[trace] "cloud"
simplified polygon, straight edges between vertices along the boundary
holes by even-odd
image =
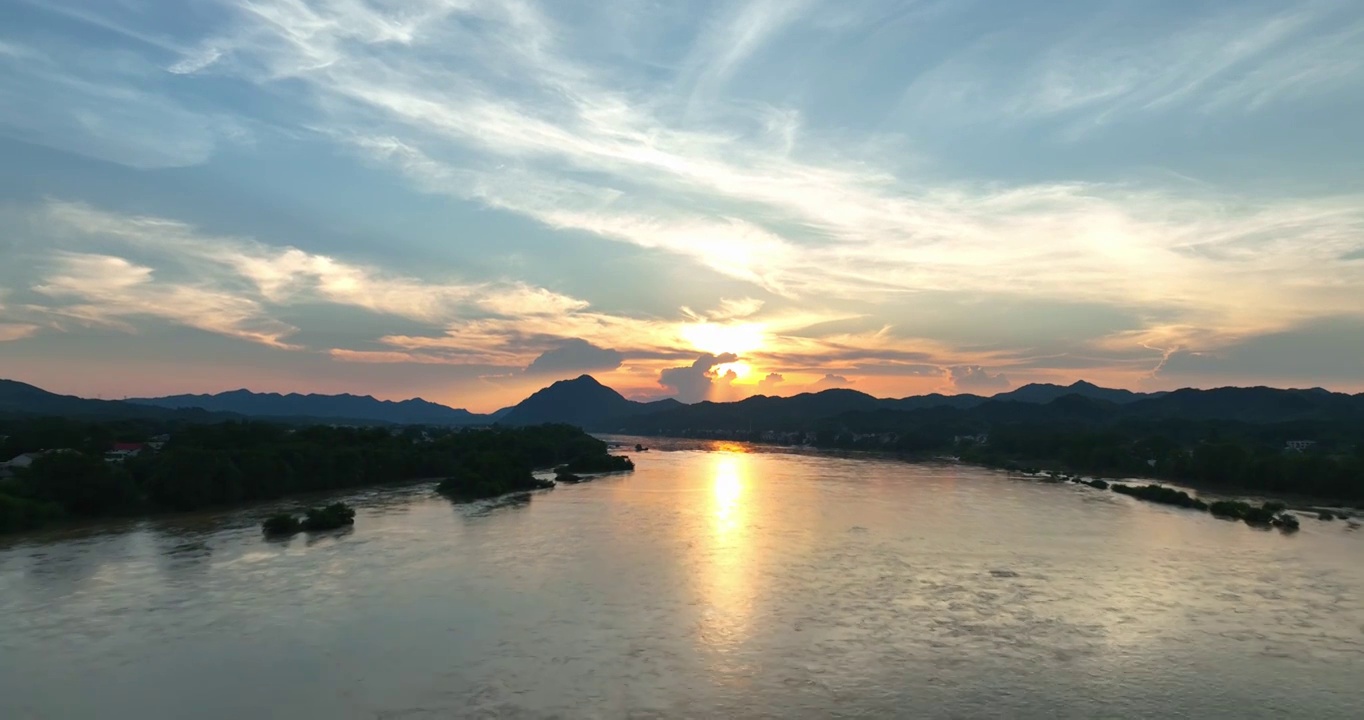
[[[41,327],[31,324],[19,323],[0,322],[0,342],[14,341],[30,337],[35,334]]]
[[[207,160],[220,145],[250,139],[245,125],[223,114],[197,111],[157,90],[153,79],[161,70],[143,55],[125,50],[98,52],[85,43],[76,43],[44,33],[41,45],[6,43],[0,54],[0,135],[135,168],[152,169],[197,165]]]
[[[573,374],[584,372],[614,370],[620,366],[625,356],[616,350],[598,347],[580,339],[568,339],[557,347],[541,354],[525,368],[526,374],[547,374],[562,373]]]
[[[810,386],[812,391],[820,391],[829,389],[850,387],[853,383],[846,377],[829,372]]]
[[[165,217],[123,214],[76,203],[50,203],[31,241],[39,300],[54,317],[112,324],[152,316],[270,344],[313,336],[300,316],[317,304],[353,308],[410,321],[332,352],[345,361],[471,364],[524,368],[568,338],[624,353],[647,380],[699,351],[735,352],[759,369],[778,368],[793,376],[924,377],[935,367],[990,367],[963,382],[984,382],[1082,358],[1116,367],[1212,352],[1328,317],[1358,317],[1364,264],[1357,263],[1364,202],[1354,185],[1280,162],[1273,185],[1170,179],[1204,165],[1226,167],[1219,154],[1150,176],[1113,153],[1045,143],[1047,137],[1098,141],[1104,131],[1135,120],[1185,138],[1265,136],[1245,120],[1288,106],[1329,121],[1325,98],[1351,102],[1364,74],[1357,48],[1364,22],[1357,2],[1330,0],[1292,6],[1235,5],[1171,16],[1133,4],[1101,12],[1042,13],[1037,22],[971,15],[970,4],[916,3],[909,28],[904,7],[753,0],[704,11],[687,2],[660,14],[551,3],[420,0],[398,4],[328,0],[205,0],[213,23],[152,25],[129,2],[89,6],[53,0],[54,11],[133,43],[72,43],[54,49],[13,39],[1,47],[0,123],[10,136],[145,168],[201,163],[239,129],[270,127],[271,138],[327,145],[428,193],[527,218],[600,260],[622,243],[653,262],[638,286],[687,308],[640,307],[557,267],[535,267],[539,281],[575,289],[562,292],[511,279],[485,282],[418,271],[420,278],[328,250],[326,234],[264,242]],[[1032,327],[975,340],[952,328],[983,325],[984,299],[1034,308],[1058,304],[1117,310],[1080,331],[1068,322],[1041,343]],[[1060,156],[1055,164],[1032,167],[1020,151],[954,153],[923,132],[932,121],[962,127]],[[134,278],[125,286],[68,287],[62,251],[123,261],[100,271]],[[935,35],[910,57],[884,55],[889,31]],[[193,298],[206,317],[152,307],[181,295]],[[324,206],[340,177],[306,187]],[[1334,125],[1323,137],[1353,139],[1355,130]],[[1238,145],[1248,163],[1276,156]],[[498,230],[466,241],[497,248]],[[942,298],[967,299],[945,313]]]
[[[584,312],[587,302],[523,283],[476,283],[430,281],[391,273],[378,268],[288,246],[271,246],[250,238],[216,235],[172,218],[111,212],[81,203],[50,201],[17,217],[16,254],[20,245],[49,273],[32,286],[42,302],[30,308],[35,313],[132,330],[126,318],[153,317],[272,346],[295,349],[299,347],[283,341],[298,329],[276,318],[281,308],[317,303],[353,307],[424,323],[477,322],[502,323],[503,342],[516,336],[518,322],[546,326],[548,338],[563,336],[552,328],[557,318]],[[491,359],[522,366],[531,359],[470,357],[453,349],[442,358],[407,354],[408,362],[486,363]],[[379,351],[351,350],[332,354],[339,359],[363,362],[398,362],[403,357],[388,349]]]
[[[478,299],[479,306],[497,314],[510,317],[520,317],[536,315],[556,316],[585,309],[590,304],[585,301],[552,292],[543,288],[535,288],[522,284],[517,284],[509,288],[484,292]]]
[[[1153,375],[1154,385],[1223,383],[1265,380],[1298,384],[1316,384],[1324,382],[1354,382],[1359,380],[1364,363],[1364,318],[1338,317],[1319,320],[1280,332],[1238,340],[1229,344],[1209,343],[1194,343],[1168,353]]]
[[[230,35],[207,44],[236,49],[213,66],[263,84],[289,77],[318,93],[319,126],[327,135],[404,174],[424,191],[451,195],[531,217],[544,224],[685,257],[712,271],[788,298],[872,300],[903,293],[1009,291],[1021,296],[1174,308],[1191,323],[1257,333],[1322,313],[1342,312],[1355,301],[1342,288],[1364,281],[1358,268],[1331,267],[1364,222],[1364,202],[1353,196],[1245,201],[1211,192],[1074,182],[997,185],[921,181],[876,157],[789,147],[789,138],[744,131],[737,118],[719,111],[727,126],[695,125],[668,110],[671,99],[642,91],[663,85],[623,83],[584,58],[590,49],[572,44],[573,33],[529,4],[513,12],[481,5],[431,5],[410,14],[388,13],[372,6],[263,2],[228,26]],[[1062,108],[1112,101],[1101,81],[1116,74],[1122,101],[1137,107],[1173,105],[1242,64],[1286,56],[1311,18],[1246,15],[1216,21],[1179,38],[1130,84],[1118,71],[1075,78],[1055,69],[1040,70],[1039,99]],[[697,67],[722,80],[800,14],[791,8],[757,2],[742,11],[734,52]],[[1115,68],[1144,55],[1138,46],[1115,55]],[[1200,66],[1192,52],[1219,48]],[[458,47],[459,64],[435,62]],[[309,27],[307,36],[287,35],[288,27]]]
[[[1205,12],[1191,10],[1137,24],[1130,9],[1058,24],[1043,32],[1015,27],[974,43],[917,79],[906,91],[906,102],[914,108],[979,121],[1036,123],[1046,120],[1060,122],[1064,136],[1074,139],[1110,125],[1182,111],[1206,115],[1259,110],[1271,104],[1339,91],[1341,87],[1359,83],[1364,61],[1355,50],[1364,33],[1364,18],[1345,11],[1347,3],[1327,1],[1280,7],[1242,4]]]
[[[949,377],[952,385],[958,390],[969,392],[995,390],[1001,390],[1009,387],[1011,383],[1002,373],[990,373],[983,367],[976,365],[956,366],[948,368]]]
[[[209,281],[252,286],[260,300],[279,305],[318,301],[346,305],[419,320],[439,320],[452,317],[458,308],[483,292],[532,293],[522,285],[503,291],[476,284],[429,282],[387,273],[378,269],[287,246],[270,246],[252,239],[209,234],[190,224],[163,217],[123,214],[101,210],[82,203],[50,201],[40,211],[37,220],[47,231],[66,241],[83,246],[115,245],[121,249],[138,251],[160,262],[175,265],[181,272]]]
[[[32,288],[36,292],[60,302],[47,309],[53,315],[91,324],[111,325],[131,329],[123,320],[127,318],[157,317],[207,331],[282,348],[293,348],[283,340],[294,333],[296,328],[268,317],[261,305],[253,300],[202,285],[185,282],[158,282],[152,268],[135,264],[123,258],[96,254],[65,253],[56,258],[57,270]]]
[[[670,391],[679,400],[686,403],[694,403],[707,399],[717,384],[728,385],[738,378],[732,369],[720,377],[713,370],[716,366],[737,361],[738,356],[728,353],[718,355],[704,354],[689,366],[668,368],[661,371],[659,377],[658,384]]]
[[[714,20],[708,32],[702,34],[695,44],[688,59],[684,64],[683,75],[692,87],[689,108],[693,112],[702,110],[744,62],[755,54],[785,27],[797,20],[810,4],[810,0],[750,0],[736,5],[734,11]]]
[[[771,394],[774,390],[786,380],[782,374],[773,372],[769,374],[759,381],[757,385],[759,394]]]

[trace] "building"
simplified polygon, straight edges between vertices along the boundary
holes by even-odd
[[[1295,452],[1302,452],[1307,450],[1316,445],[1316,441],[1312,440],[1291,440],[1286,442],[1286,449]]]
[[[0,465],[8,469],[17,470],[31,466],[36,459],[46,454],[49,451],[40,451],[22,454]]]
[[[13,477],[20,470],[30,467],[36,459],[52,453],[75,452],[74,450],[66,449],[57,449],[53,450],[47,450],[25,453],[15,457],[8,461],[0,464],[0,478],[4,478]]]
[[[128,458],[137,456],[147,446],[142,443],[115,443],[112,449],[105,453],[105,457],[106,461],[115,462],[122,462]]]

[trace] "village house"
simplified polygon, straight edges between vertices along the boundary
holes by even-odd
[[[135,457],[147,446],[143,443],[115,443],[112,449],[105,453],[105,460],[111,462],[122,462],[131,457]]]
[[[28,468],[39,458],[52,453],[75,452],[74,450],[68,449],[55,449],[53,450],[46,450],[24,453],[15,457],[8,461],[0,464],[0,479],[12,477],[20,470]]]

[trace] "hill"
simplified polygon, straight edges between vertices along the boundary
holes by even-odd
[[[631,401],[587,374],[574,379],[559,381],[536,392],[503,414],[498,421],[504,425],[521,426],[548,423],[565,423],[592,430],[610,430],[619,427],[626,420],[640,415],[679,409],[686,406],[672,399],[646,403]]]
[[[1043,383],[1028,384],[1009,392],[996,395],[991,399],[1044,404],[1065,396],[1073,395],[1120,404],[1124,404],[1161,396],[1166,393],[1137,393],[1129,390],[1104,388],[1082,380],[1067,386]]]
[[[888,402],[860,392],[846,389],[830,389],[815,393],[805,393],[789,397],[756,396],[730,403],[703,402],[690,405],[680,405],[659,411],[637,415],[629,419],[628,425],[632,428],[652,433],[673,432],[690,428],[711,428],[733,430],[793,430],[802,428],[821,419],[851,412],[876,410]]]
[[[1307,421],[1338,423],[1364,422],[1364,395],[1354,396],[1317,389],[1307,390],[1252,388],[1185,389],[1161,394],[1143,394],[1104,388],[1085,383],[1071,386],[1035,385],[992,397],[935,395],[886,400],[848,390],[833,390],[784,398],[760,396],[733,403],[700,403],[632,417],[626,425],[629,431],[650,434],[708,432],[747,432],[845,429],[863,433],[903,431],[913,428],[937,433],[950,426],[958,433],[981,432],[1001,423],[1049,423],[1101,427],[1125,421],[1233,421],[1243,423],[1277,423]]]
[[[133,419],[207,421],[236,417],[211,413],[200,409],[184,410],[142,406],[126,402],[83,398],[52,393],[32,385],[16,381],[0,379],[0,415],[19,416],[59,416],[98,419]]]
[[[411,424],[457,426],[490,424],[489,417],[419,399],[396,401],[379,400],[369,396],[341,395],[257,393],[243,389],[209,395],[180,395],[156,398],[129,399],[127,403],[173,409],[194,408],[261,418],[312,418],[322,420],[366,421],[390,424]]]

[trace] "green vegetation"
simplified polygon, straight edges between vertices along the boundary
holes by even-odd
[[[1105,430],[1060,425],[993,425],[987,445],[965,448],[958,454],[965,461],[996,467],[1043,465],[1081,474],[1123,477],[1144,477],[1241,492],[1287,493],[1348,501],[1364,497],[1364,428],[1328,423],[1284,423],[1280,425],[1259,426],[1226,421],[1165,420],[1124,422]],[[1286,440],[1304,437],[1323,438],[1318,447],[1304,453],[1286,450]]]
[[[302,523],[292,513],[280,513],[268,517],[262,524],[262,528],[265,534],[273,536],[286,535],[292,535],[302,530]]]
[[[549,480],[541,480],[533,475],[531,465],[508,455],[479,454],[436,486],[435,490],[448,498],[465,502],[504,495],[514,492],[525,492],[535,490],[549,490],[555,485]]]
[[[354,524],[355,511],[344,503],[338,502],[319,508],[310,508],[306,510],[305,517],[301,524],[303,529],[307,531],[322,531],[336,529]]]
[[[10,530],[15,531],[34,529],[61,518],[63,514],[61,507],[53,503],[15,496],[15,490],[7,490],[0,486],[0,531]],[[17,492],[23,492],[18,487]]]
[[[1193,497],[1184,492],[1158,485],[1152,484],[1144,486],[1132,486],[1114,483],[1111,487],[1112,491],[1138,498],[1146,501],[1177,506],[1190,509],[1207,510],[1209,506],[1204,502]]]
[[[1217,517],[1243,521],[1249,525],[1263,527],[1279,527],[1289,530],[1299,529],[1299,522],[1296,517],[1285,512],[1286,506],[1278,502],[1265,502],[1259,508],[1243,501],[1217,501],[1208,506],[1210,513]]]
[[[291,535],[303,531],[323,531],[336,529],[354,524],[355,511],[345,503],[337,502],[321,508],[307,508],[304,517],[301,521],[292,513],[281,513],[270,516],[262,524],[264,534],[271,536]]]
[[[559,483],[572,484],[576,484],[583,481],[582,477],[573,473],[567,472],[560,468],[556,473],[555,481]]]
[[[953,456],[970,463],[1033,474],[1044,468],[1069,475],[1146,478],[1239,492],[1309,496],[1353,505],[1364,501],[1364,415],[1254,421],[1239,415],[1210,418],[1173,405],[1160,416],[1148,416],[1080,398],[1062,399],[1046,405],[987,403],[969,411],[943,407],[904,411],[884,409],[840,414],[822,420],[781,422],[778,414],[750,423],[746,417],[740,426],[771,429],[737,430],[738,423],[688,426],[717,429],[675,430],[679,436],[810,445],[823,449],[883,451],[913,458]],[[1291,402],[1309,401],[1286,391],[1274,395],[1289,404],[1280,417],[1292,417]],[[1316,444],[1302,451],[1288,449],[1289,440],[1314,440]],[[718,404],[714,414],[731,406]]]
[[[533,478],[531,469],[561,466],[619,468],[621,460],[611,460],[605,443],[567,424],[472,430],[411,427],[395,429],[317,426],[297,428],[262,421],[171,425],[131,421],[104,423],[57,419],[30,419],[0,424],[2,458],[49,449],[70,450],[44,454],[10,478],[0,480],[0,532],[31,529],[56,521],[201,509],[275,500],[292,495],[443,477],[442,492],[461,500],[553,485]],[[165,432],[171,436],[159,452],[149,449],[120,462],[105,461],[104,454],[115,442],[143,442]]]

